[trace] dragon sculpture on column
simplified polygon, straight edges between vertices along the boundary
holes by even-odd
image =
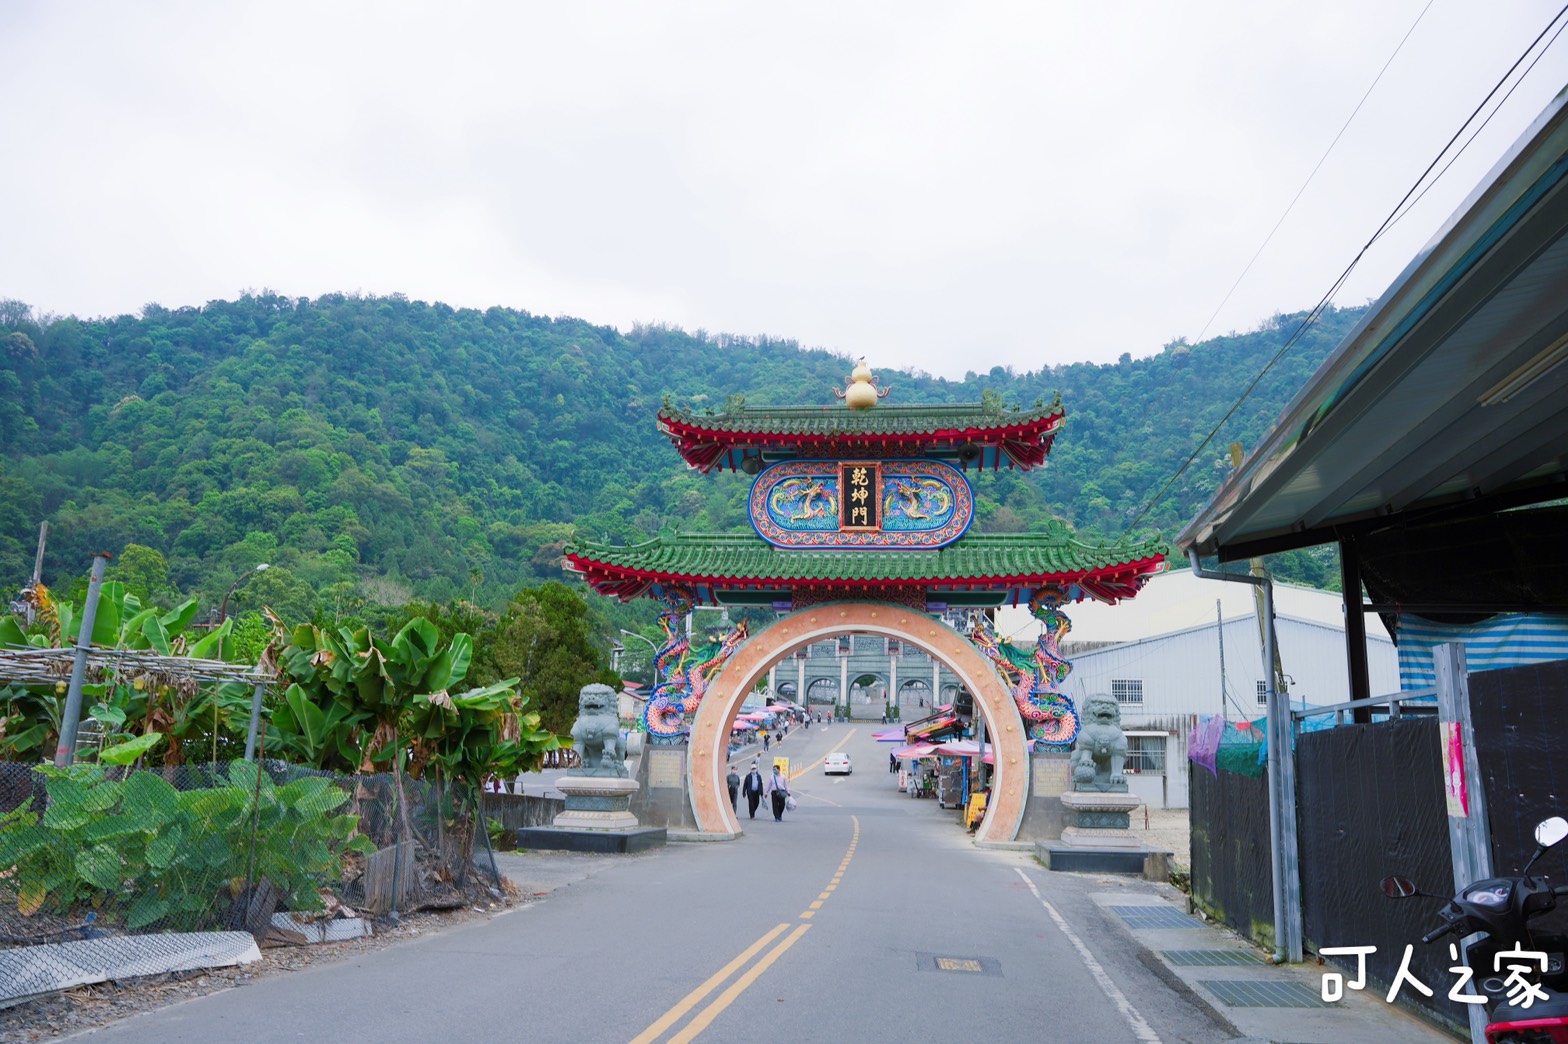
[[[1037,749],[1065,751],[1070,750],[1079,728],[1079,719],[1071,699],[1060,692],[1060,686],[1072,669],[1072,664],[1060,655],[1060,644],[1071,628],[1070,620],[1061,609],[1066,592],[1058,585],[1048,585],[1035,590],[1029,602],[1031,615],[1045,625],[1032,655],[1015,648],[1009,639],[998,636],[989,620],[982,618],[970,638],[979,650],[993,661],[1006,682],[1024,720],[1030,737],[1038,742]]]
[[[660,679],[653,690],[640,718],[639,725],[654,744],[671,745],[685,740],[690,735],[690,725],[711,681],[731,654],[747,639],[749,632],[744,619],[721,637],[704,642],[695,650],[680,623],[693,609],[695,595],[688,586],[672,585],[662,591],[658,599],[665,606],[658,617],[666,642],[657,650],[654,661],[656,677]]]

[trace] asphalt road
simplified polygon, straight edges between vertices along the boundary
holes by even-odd
[[[633,857],[530,856],[502,864],[528,887],[553,888],[548,897],[518,911],[345,961],[219,993],[103,1028],[89,1035],[118,1042],[329,1039],[335,1041],[742,1041],[924,1041],[970,1039],[1106,1042],[1223,1040],[1230,1036],[1181,985],[1140,958],[1141,948],[1088,897],[1092,892],[1144,892],[1154,886],[1115,878],[1047,873],[1023,853],[977,850],[950,813],[898,793],[873,726],[836,725],[792,734],[775,752],[790,755],[800,807],[779,824],[761,813],[738,842],[677,845]],[[851,752],[858,770],[850,777],[824,777],[816,763],[830,748]]]

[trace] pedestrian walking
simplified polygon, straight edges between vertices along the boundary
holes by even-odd
[[[775,765],[768,786],[775,822],[782,822],[782,818],[790,793],[787,780],[779,767]]]
[[[726,780],[729,795],[732,805],[732,809],[738,813],[738,797],[741,780],[740,776],[733,766],[731,766]]]
[[[743,787],[748,803],[749,819],[755,819],[757,809],[762,799],[765,787],[764,779],[760,772],[758,760],[754,760],[753,764],[745,779]]]
[[[770,748],[771,742],[768,734],[765,730],[762,734],[763,745],[766,753]]]

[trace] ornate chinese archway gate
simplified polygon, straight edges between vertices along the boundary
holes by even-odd
[[[657,427],[698,471],[732,470],[755,476],[747,500],[752,533],[698,534],[667,530],[643,543],[620,546],[574,538],[564,550],[565,565],[601,594],[626,600],[650,596],[665,604],[660,619],[666,640],[655,657],[659,677],[640,722],[655,745],[689,744],[688,780],[695,819],[703,832],[730,836],[739,828],[722,785],[728,738],[738,705],[773,663],[816,640],[857,632],[896,637],[926,650],[974,695],[996,750],[996,774],[978,840],[1003,841],[1016,838],[1029,788],[1026,729],[1050,748],[1063,749],[1077,732],[1077,718],[1059,685],[1069,667],[1054,645],[1067,626],[1058,606],[1088,597],[1110,602],[1133,596],[1163,565],[1167,549],[1157,535],[1091,544],[1075,540],[1066,524],[1051,519],[1035,533],[970,534],[976,504],[968,473],[1040,466],[1066,416],[1058,401],[1014,409],[994,403],[877,405],[886,394],[862,359],[837,397],[843,406],[748,406],[736,395],[719,410],[695,411],[666,399]],[[976,630],[976,645],[935,618],[941,613],[1027,602],[1054,630],[1043,648],[1025,655],[982,626]],[[743,624],[696,647],[688,619],[694,605],[749,607],[787,614],[747,641]]]
[[[978,841],[1008,841],[1014,839],[1021,823],[1029,782],[1027,743],[1019,711],[989,662],[963,636],[927,614],[891,604],[871,602],[841,602],[800,610],[769,625],[737,649],[711,684],[693,722],[688,772],[692,806],[701,832],[728,836],[741,830],[729,802],[725,785],[728,740],[739,706],[775,661],[810,643],[852,632],[899,638],[920,647],[952,670],[975,697],[975,705],[986,721],[989,742],[995,746],[995,780],[992,790],[993,803],[977,833]]]

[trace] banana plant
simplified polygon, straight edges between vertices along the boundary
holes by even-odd
[[[399,720],[413,708],[419,696],[446,692],[465,676],[472,659],[472,637],[460,633],[444,645],[434,624],[417,618],[404,626],[390,642],[372,637],[366,628],[339,630],[336,634],[310,624],[296,627],[278,659],[283,672],[300,690],[300,698],[314,706],[321,717],[310,719],[335,732],[329,743],[298,739],[306,714],[288,699],[275,715],[268,742],[307,747],[330,759],[334,751],[343,770],[369,773],[390,760],[399,746]]]
[[[63,690],[57,693],[55,687],[8,685],[0,688],[0,758],[8,760],[32,760],[52,754],[57,743],[65,700]]]
[[[461,881],[466,870],[475,831],[471,810],[476,807],[479,785],[492,775],[511,775],[538,767],[545,752],[560,747],[560,738],[541,728],[538,713],[522,713],[527,699],[516,692],[516,677],[454,695],[444,691],[418,694],[407,722],[412,741],[411,774],[435,776],[438,795],[447,794],[451,801],[437,797],[437,850],[444,870]]]
[[[293,761],[321,769],[341,768],[346,763],[352,766],[359,758],[353,739],[361,732],[366,715],[354,712],[346,703],[336,700],[317,702],[307,690],[297,682],[289,686],[280,705],[274,709],[269,734],[269,744],[275,752]]]
[[[455,695],[442,692],[417,695],[408,723],[412,744],[410,772],[417,777],[433,767],[443,779],[477,786],[492,775],[510,775],[535,767],[527,762],[541,760],[543,753],[560,745],[559,737],[539,728],[538,713],[521,713],[525,700],[514,690],[518,679],[512,678]]]
[[[106,710],[105,731],[130,738],[157,733],[168,741],[161,749],[165,766],[182,764],[186,747],[196,740],[211,741],[223,734],[234,736],[248,712],[248,700],[233,686],[199,686],[178,670],[146,665],[109,672],[105,679],[84,685],[83,694]],[[194,598],[167,611],[145,606],[117,581],[102,584],[90,639],[95,647],[207,659],[221,658],[224,640],[232,630],[232,620],[199,636],[190,629],[199,612]],[[66,682],[0,688],[0,757],[31,758],[51,751],[58,741]],[[83,613],[69,602],[54,602],[45,592],[41,599],[45,611],[30,634],[13,615],[0,617],[0,645],[39,648],[69,647],[79,639]]]

